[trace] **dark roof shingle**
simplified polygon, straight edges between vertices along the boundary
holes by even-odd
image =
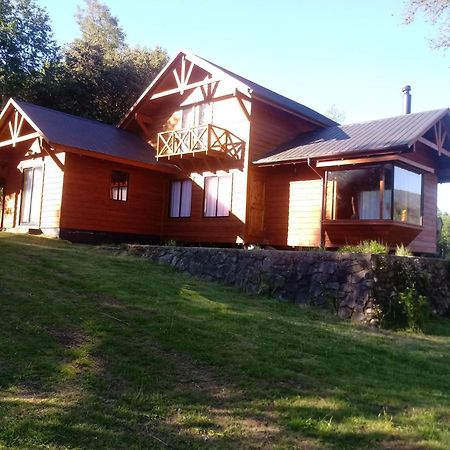
[[[21,101],[14,100],[18,106],[38,128],[50,143],[88,151],[146,164],[156,164],[155,150],[136,135],[113,126],[97,121],[83,118]]]
[[[430,111],[410,114],[372,121],[331,127],[303,134],[297,138],[277,148],[268,156],[253,162],[257,164],[267,164],[299,160],[310,158],[322,158],[373,151],[381,151],[389,149],[406,148],[410,146],[432,126],[449,112],[448,108]]]

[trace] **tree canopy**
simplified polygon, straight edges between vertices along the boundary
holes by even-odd
[[[60,51],[54,40],[48,16],[45,10],[37,5],[35,0],[0,0],[0,70],[1,94],[5,97],[13,96],[70,113],[111,123],[116,123],[150,83],[168,60],[167,52],[162,48],[130,47],[126,44],[125,35],[117,19],[106,5],[97,0],[84,0],[84,7],[78,7],[75,18],[80,28],[81,35]]]
[[[424,13],[426,17],[432,24],[437,26],[438,30],[437,34],[430,42],[433,48],[438,48],[445,49],[450,48],[450,0],[409,0],[406,6],[404,20],[408,24],[414,21],[417,13],[420,12]]]
[[[59,49],[54,39],[47,12],[42,8],[38,6],[35,0],[0,0],[0,93],[3,103],[7,97],[14,96],[32,100],[32,88],[45,79],[47,71],[58,62],[59,54]]]

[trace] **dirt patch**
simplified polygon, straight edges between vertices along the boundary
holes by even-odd
[[[79,332],[74,330],[50,328],[46,328],[46,332],[55,339],[58,344],[62,347],[67,349],[74,348],[81,346],[82,344],[86,342],[86,338]]]

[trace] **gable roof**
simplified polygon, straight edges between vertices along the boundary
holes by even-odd
[[[132,163],[156,165],[155,151],[152,147],[136,135],[101,122],[83,118],[36,105],[22,101],[10,99],[0,117],[0,120],[10,106],[15,107],[42,137],[52,146],[59,146],[91,152],[94,157],[106,157],[119,159]]]
[[[415,113],[377,120],[332,127],[303,134],[294,140],[277,148],[268,156],[253,162],[257,164],[273,164],[290,161],[303,160],[310,158],[327,158],[338,157],[350,154],[361,154],[369,151],[373,153],[389,150],[408,149],[439,120],[445,117],[450,117],[449,109],[440,109],[431,111]]]
[[[121,120],[118,125],[120,127],[124,126],[127,121],[132,117],[132,113],[140,106],[145,99],[154,89],[164,74],[168,73],[182,55],[186,55],[187,59],[206,71],[219,77],[226,79],[235,85],[237,89],[246,95],[268,101],[274,105],[300,115],[305,118],[324,126],[333,126],[338,124],[336,122],[312,109],[305,106],[293,100],[283,96],[211,62],[185,50],[181,50],[172,58],[134,104]]]

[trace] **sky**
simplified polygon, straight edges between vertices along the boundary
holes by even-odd
[[[412,86],[412,112],[450,107],[450,51],[432,50],[428,42],[437,30],[419,14],[412,25],[403,25],[404,0],[363,1],[359,0],[224,0],[220,1],[212,0],[103,0],[117,18],[126,35],[127,43],[151,48],[157,45],[164,47],[172,57],[179,49],[185,49],[318,111],[324,114],[333,105],[345,115],[344,124],[398,115],[402,113],[402,87],[407,84]],[[47,9],[57,41],[63,45],[78,36],[78,27],[74,18],[77,5],[84,5],[82,0],[37,0]],[[440,209],[450,212],[450,184],[440,186],[438,204]]]

